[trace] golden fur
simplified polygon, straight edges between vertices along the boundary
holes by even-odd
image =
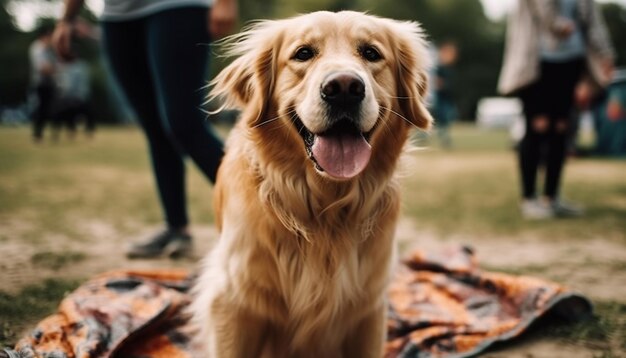
[[[385,289],[394,252],[393,237],[399,210],[399,187],[394,173],[411,127],[428,128],[432,119],[422,103],[426,85],[426,51],[419,26],[411,22],[402,22],[346,11],[336,13],[318,12],[284,20],[258,22],[242,33],[231,38],[228,54],[239,57],[218,75],[213,84],[212,96],[222,98],[226,107],[242,107],[242,117],[230,135],[215,189],[215,211],[220,240],[206,259],[195,292],[192,314],[201,328],[199,338],[210,357],[381,357],[385,333]],[[325,130],[327,117],[320,108],[319,87],[325,75],[336,70],[351,71],[363,78],[365,89],[359,127],[368,132],[371,154],[367,167],[355,177],[341,180],[326,174],[310,160],[299,128],[293,123],[298,116],[306,129],[314,133]],[[304,45],[316,50],[314,57],[303,61],[294,60],[294,53]],[[364,45],[375,48],[383,59],[367,61],[359,48]]]

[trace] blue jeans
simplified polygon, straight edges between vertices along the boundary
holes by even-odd
[[[185,173],[184,158],[188,155],[211,182],[215,181],[217,170],[223,155],[223,144],[207,126],[207,118],[200,108],[206,97],[205,91],[210,39],[208,33],[207,8],[197,7],[183,7],[162,11],[142,18],[126,21],[103,21],[104,49],[114,76],[135,113],[148,141],[152,165],[166,220],[170,228],[181,228],[188,224],[185,189]]]

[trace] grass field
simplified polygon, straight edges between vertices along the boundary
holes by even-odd
[[[518,182],[515,158],[506,133],[482,131],[467,124],[453,129],[454,150],[440,151],[435,143],[409,154],[404,169],[404,216],[399,233],[400,248],[464,243],[475,246],[485,267],[507,272],[540,276],[567,284],[591,297],[596,305],[596,319],[592,322],[563,327],[542,328],[511,349],[494,351],[488,356],[507,357],[518,350],[521,357],[542,357],[546,345],[567,346],[594,357],[618,357],[626,354],[626,219],[626,162],[594,158],[572,159],[566,168],[563,195],[585,205],[588,213],[579,219],[527,222],[520,217],[518,209]],[[0,128],[0,253],[0,345],[13,343],[22,332],[51,311],[66,292],[91,275],[106,269],[168,265],[194,268],[195,261],[127,261],[123,255],[123,244],[160,229],[161,217],[144,141],[140,132],[134,127],[102,128],[92,140],[82,138],[32,144],[27,128]],[[188,185],[190,214],[202,252],[215,237],[212,227],[211,187],[193,166],[189,165]]]

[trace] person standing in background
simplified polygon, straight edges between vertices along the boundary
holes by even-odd
[[[523,201],[521,205],[522,215],[529,219],[545,219],[557,216],[577,216],[583,214],[581,208],[562,199],[559,192],[562,172],[565,160],[568,135],[576,85],[584,74],[599,87],[604,87],[609,83],[613,69],[614,53],[604,21],[594,0],[520,0],[509,17],[503,65],[499,80],[499,90],[503,95],[518,95],[523,104],[526,121],[526,133],[519,146],[519,164],[521,176]],[[536,176],[541,160],[545,162],[546,174],[543,197],[536,198]]]
[[[86,121],[86,131],[90,137],[95,129],[95,125],[88,112],[88,102],[90,95],[90,78],[89,67],[85,61],[77,57],[68,57],[70,58],[60,59],[56,73],[55,80],[57,91],[54,108],[54,116],[58,132],[64,126],[68,128],[70,138],[74,139],[76,132],[76,126],[79,118],[84,117]]]
[[[437,64],[435,70],[433,107],[432,111],[435,118],[436,128],[440,144],[444,148],[449,149],[453,146],[450,134],[450,127],[452,123],[456,118],[458,113],[453,94],[454,74],[454,66],[458,57],[458,49],[456,43],[449,41],[444,41],[438,48]]]
[[[207,126],[205,114],[200,109],[205,100],[205,92],[201,89],[206,88],[210,41],[221,38],[231,32],[236,22],[238,10],[236,0],[105,0],[103,13],[101,17],[104,52],[112,71],[131,107],[136,113],[147,140],[153,169],[167,227],[164,231],[143,242],[132,244],[126,254],[131,258],[148,258],[166,254],[172,257],[189,254],[192,247],[186,199],[184,157],[189,156],[211,182],[215,181],[217,170],[223,155],[223,144]],[[63,57],[71,56],[74,25],[84,0],[65,0],[65,11],[55,30],[53,41],[57,52]]]
[[[78,122],[85,121],[85,132],[87,137],[91,138],[95,131],[95,116],[91,115],[90,107],[91,89],[91,73],[89,65],[80,55],[77,48],[72,53],[64,57],[59,57],[57,63],[57,70],[54,77],[56,86],[56,92],[54,104],[53,117],[57,127],[57,131],[63,127],[67,127],[69,132],[70,138],[74,138]],[[82,19],[78,19],[74,24],[74,32],[75,40],[84,39],[95,41],[99,41],[99,35],[92,25]]]
[[[36,98],[36,106],[33,115],[33,141],[40,142],[43,138],[43,131],[47,122],[51,119],[55,87],[54,76],[56,69],[56,56],[52,47],[52,36],[53,28],[49,26],[43,25],[37,30],[37,38],[31,45],[29,49],[29,58],[31,66],[31,85]]]
[[[596,131],[597,131],[596,153],[600,155],[606,155],[621,158],[626,158],[626,70],[616,71],[613,83],[608,87],[606,98],[594,109]]]

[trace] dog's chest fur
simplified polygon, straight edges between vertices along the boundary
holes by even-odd
[[[359,258],[361,249],[356,238],[350,238],[350,244],[340,253],[326,243],[304,242],[301,238],[299,245],[290,245],[277,255],[276,267],[280,282],[280,290],[284,296],[288,314],[286,327],[293,335],[294,341],[313,339],[328,342],[342,339],[345,332],[337,332],[329,328],[338,325],[345,328],[350,326],[349,322],[360,319],[364,300],[371,300],[372,292],[367,292],[366,284],[369,273],[360,269],[361,263]],[[334,332],[328,336],[327,332]]]
[[[262,246],[257,248],[254,253],[241,253],[240,271],[242,285],[238,290],[249,290],[248,295],[258,297],[258,314],[269,314],[267,318],[287,334],[296,346],[299,341],[312,340],[328,342],[340,341],[347,332],[338,332],[331,327],[350,327],[349,322],[356,322],[365,312],[363,303],[378,300],[373,296],[380,295],[382,285],[368,285],[371,276],[386,270],[385,262],[380,262],[376,273],[371,271],[372,263],[364,260],[370,260],[368,241],[372,237],[363,237],[355,224],[355,231],[348,234],[336,232],[320,233],[309,235],[308,241],[286,230],[273,233],[272,237],[254,238],[261,241]],[[282,302],[283,309],[279,312],[267,311],[268,306],[276,307],[276,302]],[[245,236],[260,232],[248,226]],[[255,280],[250,283],[249,273],[254,273]],[[265,296],[263,292],[274,292],[275,296]],[[260,302],[265,298],[271,302]]]
[[[346,208],[318,216],[315,221],[315,232],[309,232],[306,236],[295,234],[280,223],[276,215],[248,217],[246,212],[235,210],[243,205],[232,197],[224,216],[225,223],[220,245],[226,249],[222,258],[229,257],[230,264],[226,263],[218,270],[227,272],[233,268],[238,270],[229,272],[229,293],[237,296],[231,298],[248,307],[242,308],[267,320],[277,341],[290,342],[290,349],[312,346],[311,342],[324,342],[325,347],[332,351],[336,350],[354,325],[382,301],[389,263],[392,253],[392,234],[379,227],[368,227],[363,218],[349,215]],[[264,204],[247,202],[247,207]],[[378,212],[371,215],[390,215]]]

